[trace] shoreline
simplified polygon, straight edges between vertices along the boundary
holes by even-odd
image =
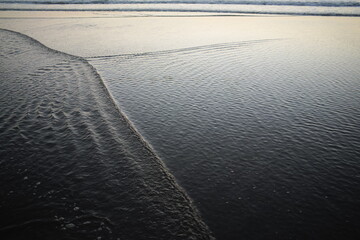
[[[64,9],[56,9],[52,10],[42,9],[0,9],[0,13],[4,15],[9,15],[8,18],[21,18],[21,15],[14,17],[10,15],[22,13],[23,14],[30,14],[32,18],[43,18],[33,14],[40,13],[44,14],[48,13],[49,17],[56,17],[66,18],[65,14],[69,14],[71,18],[94,17],[103,18],[107,17],[111,18],[122,17],[205,17],[203,16],[212,17],[246,17],[250,16],[257,17],[282,17],[330,17],[360,17],[360,14],[315,14],[308,13],[300,14],[302,13],[280,12],[269,13],[255,12],[228,12],[206,11],[198,11],[196,10],[192,11],[170,10],[136,10],[138,9],[131,10],[127,9],[123,10],[116,10],[114,11],[106,9],[102,10],[94,9],[86,10],[74,9],[70,10]],[[1,20],[5,17],[0,17]]]
[[[133,9],[135,10],[127,9],[112,10],[106,9],[102,10],[96,9],[91,9],[82,11],[78,9],[67,9],[66,11],[62,9],[52,9],[54,10],[49,9],[45,10],[37,9],[16,9],[18,8],[10,9],[0,9],[1,12],[60,12],[107,12],[149,12],[160,13],[158,12],[165,13],[187,13],[202,14],[200,13],[209,14],[213,14],[211,16],[225,16],[230,15],[228,16],[247,15],[268,15],[273,16],[271,15],[280,16],[308,16],[331,17],[360,17],[360,14],[348,14],[336,13],[338,14],[332,13],[327,14],[325,13],[321,14],[317,13],[302,13],[280,12],[267,12],[245,11],[241,12],[233,11],[224,11],[224,12],[204,10],[205,11],[195,10],[165,10],[161,11],[157,10],[143,10]]]
[[[148,12],[182,12],[205,13],[236,14],[266,14],[299,15],[322,16],[360,16],[359,5],[350,6],[328,5],[330,6],[298,5],[277,5],[256,3],[254,4],[237,4],[209,3],[155,3],[157,2],[148,3],[144,2],[140,3],[131,3],[118,3],[96,4],[89,3],[81,4],[41,4],[37,3],[33,4],[19,3],[14,4],[10,3],[6,3],[0,4],[0,11],[15,11],[19,10],[30,11],[99,11],[99,12],[104,11],[117,12],[122,11],[131,12],[135,11]]]

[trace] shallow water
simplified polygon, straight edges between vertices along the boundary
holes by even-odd
[[[180,183],[194,200],[211,229],[219,239],[357,239],[360,235],[358,227],[360,223],[360,166],[358,162],[360,157],[360,51],[355,34],[338,38],[327,38],[317,34],[311,38],[271,39],[219,44],[167,51],[93,58],[88,60],[99,72],[117,103],[145,138],[149,141]]]
[[[0,30],[0,71],[1,75],[0,88],[0,213],[0,231],[1,239],[171,239],[212,239],[210,232],[200,218],[198,213],[185,193],[177,184],[159,159],[137,133],[129,126],[128,122],[117,109],[95,70],[83,59],[56,52],[21,34]]]

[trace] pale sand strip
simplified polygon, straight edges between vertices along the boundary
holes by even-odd
[[[354,47],[358,47],[360,26],[360,18],[348,17],[287,16],[265,15],[220,15],[216,16],[203,14],[166,13],[146,12],[138,13],[132,12],[11,12],[0,11],[0,27],[23,33],[41,42],[51,48],[73,55],[87,57],[142,53],[193,47],[199,46],[266,39],[288,39],[301,40],[305,45],[317,44],[320,39],[330,42],[352,39],[358,40],[351,43]],[[354,35],[352,38],[344,38],[340,36]]]

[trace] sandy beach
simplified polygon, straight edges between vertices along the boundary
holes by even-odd
[[[218,239],[355,239],[359,237],[359,187],[360,128],[356,125],[360,119],[360,17],[269,15],[228,13],[158,12],[0,11],[1,65],[0,104],[1,184],[7,183],[1,191],[1,207],[0,233],[11,239],[66,239],[213,239],[213,235]]]
[[[211,239],[211,235],[187,196],[164,167],[160,161],[133,130],[114,104],[95,69],[82,59],[49,49],[36,41],[18,33],[1,30],[1,72],[3,81],[1,83],[1,166],[2,170],[1,182],[9,181],[12,183],[2,187],[1,203],[2,213],[0,232],[5,239],[98,239],[181,239],[186,238]],[[125,216],[137,217],[130,221]],[[12,173],[10,181],[8,173]],[[91,191],[86,190],[91,185]],[[138,222],[148,223],[143,225]]]
[[[0,27],[6,29],[20,32],[36,39],[51,48],[73,55],[87,57],[142,53],[177,49],[223,43],[227,43],[265,39],[294,39],[303,41],[307,44],[312,44],[316,41],[337,42],[349,45],[349,47],[357,48],[357,37],[355,33],[359,31],[359,18],[349,17],[290,16],[284,15],[271,15],[227,14],[221,14],[217,16],[211,13],[189,13],[139,12],[33,12],[0,11]],[[341,36],[351,35],[350,39]]]

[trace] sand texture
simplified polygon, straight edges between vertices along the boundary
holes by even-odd
[[[1,74],[0,89],[0,181],[2,185],[0,193],[0,211],[2,216],[0,222],[0,234],[8,239],[98,239],[212,239],[207,226],[203,223],[188,197],[178,186],[159,160],[130,127],[113,103],[98,74],[85,60],[49,49],[32,39],[18,33],[0,30],[0,70]]]

